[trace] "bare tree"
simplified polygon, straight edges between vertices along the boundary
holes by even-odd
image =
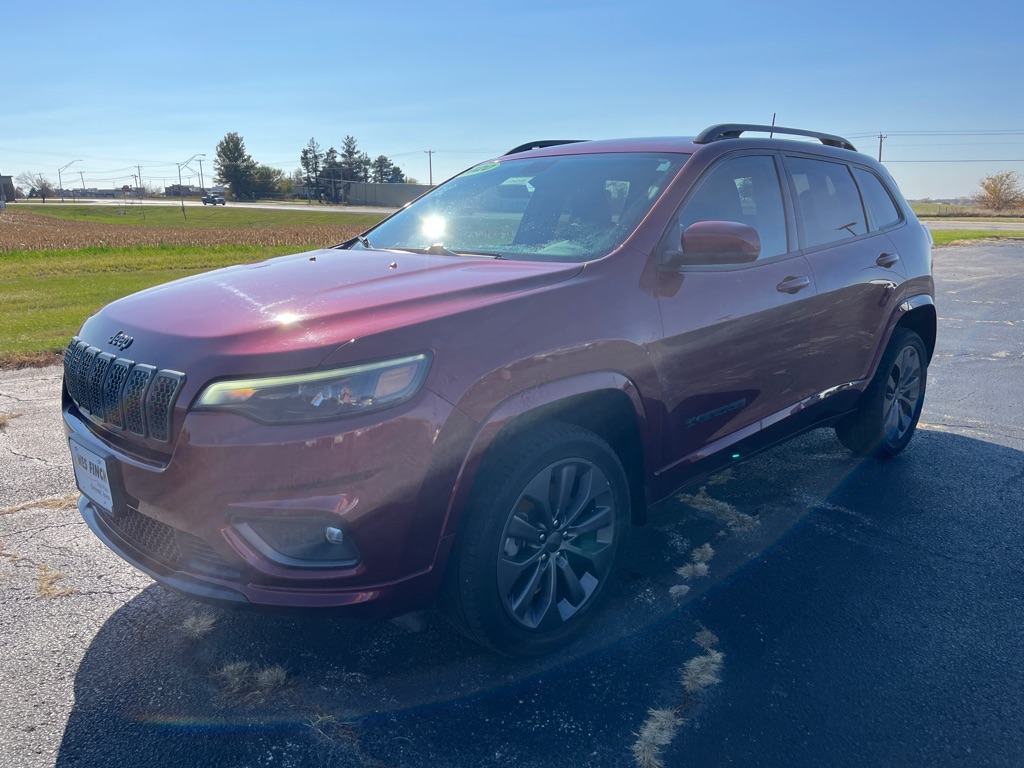
[[[52,184],[44,175],[36,173],[25,172],[18,175],[17,181],[29,189],[28,197],[40,197],[45,204],[46,197],[53,197],[57,192],[55,188]]]
[[[985,177],[979,181],[980,190],[973,198],[976,203],[997,213],[1010,209],[1016,208],[1024,204],[1024,191],[1019,174],[1012,171],[1002,171]]]

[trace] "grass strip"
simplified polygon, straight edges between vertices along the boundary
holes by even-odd
[[[66,251],[10,252],[0,256],[0,368],[58,362],[54,355],[60,352],[89,315],[114,300],[149,287],[216,268],[257,261],[274,256],[303,251],[301,246],[241,246],[210,247],[154,246],[134,248],[92,248]]]
[[[187,207],[184,219],[180,208],[175,206],[138,203],[114,206],[110,205],[29,204],[19,203],[17,210],[62,220],[143,227],[170,227],[187,229],[292,226],[310,225],[314,226],[333,225],[355,227],[361,231],[379,222],[385,214],[349,213],[335,206],[329,207],[318,205],[285,209],[265,209],[215,206]]]
[[[1020,230],[967,230],[944,229],[931,231],[934,245],[939,246],[949,245],[971,241],[999,239],[1017,239],[1024,238],[1024,229]]]

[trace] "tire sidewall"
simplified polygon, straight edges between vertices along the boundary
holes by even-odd
[[[926,392],[927,374],[927,355],[923,342],[917,334],[905,328],[898,328],[894,333],[893,338],[882,359],[876,379],[872,386],[871,399],[871,410],[872,418],[877,420],[877,454],[884,456],[893,456],[904,449],[913,436],[922,410]],[[898,437],[884,432],[885,405],[885,393],[890,374],[898,357],[908,347],[913,347],[918,354],[921,373],[920,391],[911,420],[910,425],[904,434]]]
[[[607,583],[612,578],[628,527],[630,497],[624,469],[612,449],[595,434],[573,425],[550,424],[540,426],[493,449],[479,478],[465,513],[457,552],[457,599],[461,603],[466,626],[476,639],[501,652],[522,655],[541,654],[563,644],[586,625],[607,596]],[[498,588],[497,560],[506,524],[526,485],[548,466],[564,459],[582,459],[591,463],[603,472],[610,485],[615,508],[615,530],[609,571],[577,613],[555,630],[531,631],[517,624],[508,614]]]

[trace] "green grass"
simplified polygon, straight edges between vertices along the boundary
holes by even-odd
[[[301,246],[256,246],[238,245],[211,247],[162,246],[117,248],[111,247],[58,251],[10,252],[2,255],[3,271],[0,281],[0,366],[52,359],[52,354],[63,349],[88,316],[111,301],[152,286],[212,269],[302,251]]]
[[[1005,238],[1024,238],[1024,229],[1020,230],[954,230],[932,230],[933,243],[938,246],[947,245],[958,242]]]
[[[323,206],[307,206],[308,210],[298,206],[284,210],[214,206],[186,207],[187,220],[182,218],[181,208],[174,206],[138,203],[123,205],[78,205],[57,203],[18,204],[18,210],[60,219],[98,223],[138,226],[200,228],[222,227],[226,228],[319,225],[335,225],[367,228],[379,222],[385,215],[340,212],[335,208],[328,209]]]

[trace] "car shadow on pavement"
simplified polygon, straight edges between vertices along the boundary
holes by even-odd
[[[959,526],[973,508],[1024,497],[1022,452],[946,432],[922,430],[906,454],[888,463],[858,462],[841,448],[831,432],[817,431],[746,462],[651,509],[649,525],[634,530],[608,605],[582,639],[565,650],[540,659],[516,660],[495,656],[464,639],[432,610],[403,624],[236,611],[204,606],[154,584],[113,614],[95,636],[76,674],[74,704],[57,758],[57,766],[300,765],[364,766],[493,765],[627,765],[631,744],[649,708],[672,701],[679,687],[678,668],[697,650],[691,641],[709,596],[727,584],[735,590],[758,564],[786,547],[786,539],[812,523],[832,541],[850,540],[842,567],[852,574],[875,566],[878,550],[856,544],[898,526],[909,537],[916,526]],[[742,660],[746,646],[764,642],[752,636],[730,636],[729,656]],[[983,547],[1002,534],[990,529],[979,533]],[[685,567],[699,561],[709,566],[707,576]],[[790,586],[784,599],[799,601],[799,590]]]

